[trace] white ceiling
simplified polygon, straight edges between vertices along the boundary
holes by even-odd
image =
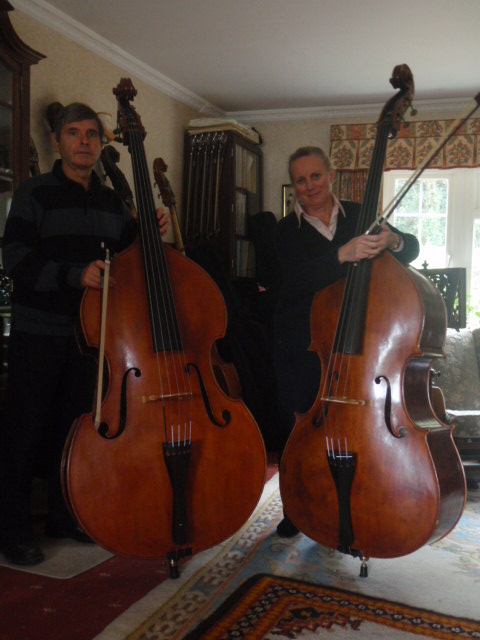
[[[125,67],[131,64],[188,102],[203,104],[203,111],[233,113],[337,107],[382,103],[391,96],[392,89],[388,81],[395,64],[407,63],[414,74],[417,100],[447,100],[472,98],[480,89],[480,0],[47,0],[10,0],[13,6],[78,40],[79,35],[88,47],[106,50],[110,57],[121,56]]]

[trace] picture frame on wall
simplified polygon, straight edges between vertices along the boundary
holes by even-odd
[[[290,184],[282,184],[282,213],[283,217],[284,217],[293,210],[295,198],[295,192],[294,187]]]

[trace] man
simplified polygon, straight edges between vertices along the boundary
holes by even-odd
[[[0,542],[6,558],[15,564],[30,565],[43,561],[44,557],[35,540],[30,505],[32,483],[40,451],[47,451],[48,497],[48,514],[45,533],[57,538],[71,537],[87,543],[89,539],[71,518],[63,499],[60,480],[60,463],[65,440],[72,423],[78,415],[92,410],[96,363],[79,352],[75,337],[75,328],[84,287],[100,288],[104,267],[102,244],[113,254],[127,247],[137,236],[137,225],[118,194],[101,183],[93,168],[99,158],[102,146],[103,126],[96,113],[85,104],[73,103],[58,112],[52,137],[53,144],[61,159],[56,161],[51,172],[27,180],[18,189],[13,199],[5,230],[2,252],[5,271],[13,281],[11,330],[8,349],[8,383],[5,416],[0,425],[0,506],[2,517]],[[161,234],[168,229],[168,216],[160,209],[157,213]]]

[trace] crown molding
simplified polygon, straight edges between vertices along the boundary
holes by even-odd
[[[226,112],[185,88],[129,54],[113,43],[100,36],[63,12],[50,5],[44,0],[10,0],[11,4],[18,10],[59,33],[69,39],[81,45],[140,79],[150,86],[191,107],[206,117],[229,117],[245,123],[251,122],[301,120],[313,119],[336,120],[353,117],[360,118],[377,119],[384,105],[379,103],[306,108],[236,111]],[[466,99],[447,99],[415,101],[415,107],[419,113],[426,112],[430,115],[435,112],[457,110],[465,104]]]
[[[336,120],[353,117],[358,118],[372,118],[377,119],[384,105],[380,102],[370,104],[364,104],[307,108],[285,109],[237,111],[227,112],[227,116],[246,123],[250,122],[285,121],[316,119],[329,120]],[[414,106],[420,117],[422,113],[427,113],[430,117],[434,112],[451,111],[457,111],[466,105],[467,99],[461,98],[453,99],[423,100],[416,100]]]
[[[54,30],[69,39],[81,45],[140,79],[152,87],[208,116],[224,116],[225,112],[193,93],[129,54],[116,45],[89,29],[43,0],[11,0],[11,4],[17,9],[23,13]]]

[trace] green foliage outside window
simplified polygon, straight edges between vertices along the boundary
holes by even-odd
[[[418,267],[426,261],[431,268],[441,268],[445,266],[447,220],[448,204],[448,179],[428,179],[418,179],[409,190],[395,211],[394,225],[402,231],[414,234],[419,240],[421,249],[419,258],[413,264]],[[401,190],[407,180],[398,178],[395,182],[395,195]]]

